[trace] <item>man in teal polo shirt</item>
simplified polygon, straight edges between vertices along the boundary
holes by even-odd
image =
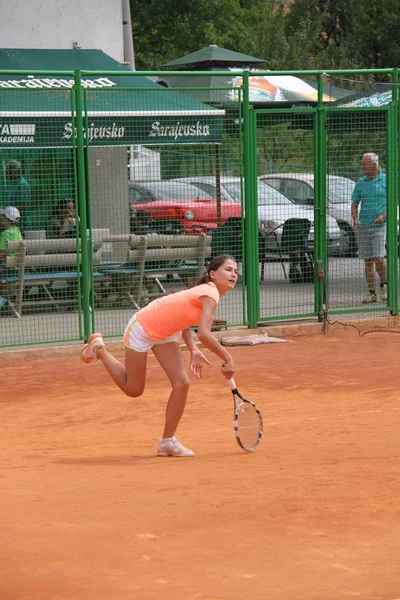
[[[365,260],[365,275],[368,287],[368,293],[362,303],[367,304],[377,302],[377,295],[375,289],[376,272],[380,280],[380,296],[382,301],[387,302],[387,281],[385,256],[386,252],[386,219],[387,201],[386,174],[379,169],[379,157],[373,153],[365,153],[362,158],[361,165],[364,175],[357,182],[352,195],[352,204],[351,208],[354,227],[358,233],[358,245],[359,257]]]

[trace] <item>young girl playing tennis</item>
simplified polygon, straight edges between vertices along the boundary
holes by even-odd
[[[219,343],[211,332],[214,313],[221,297],[235,286],[238,277],[237,264],[231,255],[219,255],[210,262],[205,275],[201,278],[196,286],[154,300],[131,317],[124,333],[125,357],[125,367],[107,351],[101,333],[93,333],[81,352],[82,361],[88,363],[96,358],[100,360],[116,384],[127,396],[138,397],[143,393],[145,385],[147,358],[147,352],[151,349],[170,381],[172,389],[167,406],[163,436],[158,445],[158,456],[168,456],[183,457],[194,456],[194,452],[181,445],[175,437],[175,433],[185,408],[189,389],[189,378],[186,370],[182,352],[178,342],[181,335],[190,353],[190,368],[197,378],[203,378],[203,364],[210,364],[208,360],[195,344],[190,327],[198,326],[198,338],[202,344],[220,358],[224,364],[222,372],[226,379],[233,377],[234,369],[232,357]]]

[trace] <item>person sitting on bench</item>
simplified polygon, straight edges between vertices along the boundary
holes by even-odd
[[[0,209],[2,232],[0,236],[0,281],[5,277],[15,276],[19,270],[15,269],[6,268],[7,242],[12,241],[22,241],[22,235],[18,225],[20,218],[20,213],[16,207],[9,206],[4,209]],[[0,309],[7,304],[7,300],[0,297]],[[11,254],[18,254],[18,252],[8,253]]]

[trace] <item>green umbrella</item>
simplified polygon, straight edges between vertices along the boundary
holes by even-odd
[[[185,69],[190,69],[208,67],[212,65],[220,64],[225,66],[232,66],[256,64],[265,63],[265,60],[229,50],[224,48],[221,48],[216,45],[211,45],[198,51],[162,65],[165,67],[173,67],[178,70]]]

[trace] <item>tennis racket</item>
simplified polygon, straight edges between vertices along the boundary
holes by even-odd
[[[263,424],[261,414],[259,410],[255,404],[241,395],[233,378],[229,380],[232,392],[234,403],[234,417],[233,426],[236,439],[240,447],[247,452],[253,452],[257,447],[262,439],[263,431]]]

